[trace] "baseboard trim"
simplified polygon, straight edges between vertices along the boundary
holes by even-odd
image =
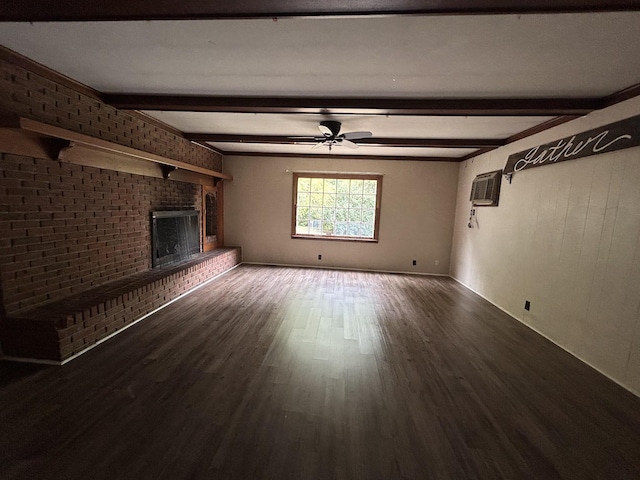
[[[21,363],[37,364],[44,365],[55,366],[59,366],[63,364],[62,361],[50,360],[33,358],[23,357],[16,357],[8,355],[3,355],[0,360]]]
[[[611,376],[577,354],[557,342],[552,338],[547,335],[533,326],[526,323],[515,315],[467,285],[455,277],[450,275],[452,279],[461,285],[482,298],[520,323],[549,341],[571,355],[578,360],[585,364],[635,396],[640,397],[640,391],[636,391],[630,387],[622,383],[617,379]]]
[[[449,277],[449,274],[426,273],[422,272],[392,271],[388,270],[368,269],[328,266],[292,264],[285,264],[269,262],[243,262],[241,264],[267,266],[285,267],[302,268],[307,268],[331,270],[352,271],[375,273],[404,274],[408,275],[429,276]]]
[[[239,263],[228,269],[210,278],[166,303],[142,316],[123,327],[117,331],[99,340],[95,343],[75,354],[61,361],[29,358],[25,357],[16,357],[4,355],[0,358],[3,360],[16,362],[59,366],[64,365],[93,349],[117,335],[121,333],[171,304],[183,298],[216,279],[222,276],[240,266],[243,263]]]

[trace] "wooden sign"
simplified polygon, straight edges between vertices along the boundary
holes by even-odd
[[[633,147],[640,145],[640,115],[639,115],[582,133],[538,146],[531,149],[510,155],[503,171],[504,174],[511,174],[522,170],[560,162]]]

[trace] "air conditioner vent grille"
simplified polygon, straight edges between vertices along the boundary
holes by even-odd
[[[498,170],[479,175],[473,180],[471,192],[470,200],[474,206],[498,206],[501,178],[502,170]]]

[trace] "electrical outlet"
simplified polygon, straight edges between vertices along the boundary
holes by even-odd
[[[318,260],[322,260],[322,256],[320,253],[318,256]]]
[[[417,265],[417,261],[415,260],[413,260],[412,263],[413,266],[416,266]]]
[[[439,264],[439,260],[435,260],[435,266],[438,266]]]
[[[530,301],[526,300],[525,302],[524,309],[528,311],[530,311],[530,305],[531,307]]]

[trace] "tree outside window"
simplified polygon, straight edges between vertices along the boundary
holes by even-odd
[[[382,175],[358,174],[313,174],[293,173],[293,199],[292,238],[316,238],[340,240],[377,241],[382,181]]]

